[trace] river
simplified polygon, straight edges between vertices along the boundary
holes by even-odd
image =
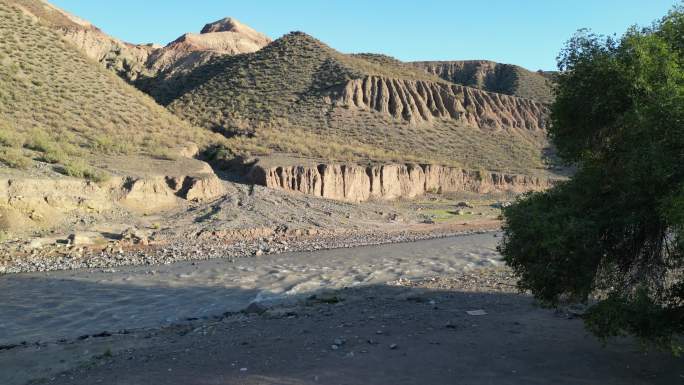
[[[181,322],[189,318],[209,317],[241,310],[254,301],[283,301],[307,296],[319,290],[384,283],[402,278],[417,279],[460,271],[502,265],[500,255],[496,252],[497,239],[492,232],[404,243],[309,252],[297,252],[240,259],[234,262],[220,259],[182,262],[160,266],[132,266],[109,271],[95,270],[79,270],[43,273],[32,273],[0,276],[0,345],[25,342],[44,342],[75,338],[104,331],[117,332],[126,329],[150,328]]]

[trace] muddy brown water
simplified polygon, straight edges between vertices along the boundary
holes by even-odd
[[[242,259],[235,262],[219,259],[205,261],[183,262],[160,266],[140,266],[120,268],[113,271],[84,270],[0,276],[0,345],[73,339],[83,335],[162,326],[193,318],[210,317],[241,310],[252,302],[287,301],[307,296],[319,290],[383,283],[402,278],[417,279],[460,271],[501,265],[500,255],[495,251],[498,239],[492,232],[406,243],[306,252],[287,253]]]

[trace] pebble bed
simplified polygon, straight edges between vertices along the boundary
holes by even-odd
[[[440,230],[432,232],[405,231],[389,233],[358,233],[326,235],[311,237],[294,237],[285,235],[241,241],[226,242],[219,240],[197,240],[177,239],[161,245],[152,245],[127,249],[112,245],[102,251],[92,252],[82,248],[63,246],[59,248],[51,247],[41,250],[7,255],[0,263],[0,274],[6,274],[81,269],[109,269],[122,266],[141,265],[165,265],[180,261],[216,259],[221,258],[233,261],[239,258],[256,257],[267,254],[272,254],[345,248],[407,242],[481,233],[494,232],[498,230]]]

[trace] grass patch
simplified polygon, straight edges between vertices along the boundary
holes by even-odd
[[[471,219],[475,217],[475,215],[466,213],[462,214],[459,214],[459,209],[455,208],[451,208],[449,209],[431,209],[423,210],[422,213],[436,223],[441,223],[450,222],[456,220],[467,220]]]
[[[0,147],[11,147],[16,148],[24,146],[24,138],[20,135],[7,124],[0,121]]]
[[[92,167],[82,159],[66,161],[62,166],[57,167],[57,171],[65,175],[90,180],[96,182],[102,182],[107,180],[110,176],[106,173]]]

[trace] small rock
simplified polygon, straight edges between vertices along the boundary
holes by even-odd
[[[74,246],[85,245],[91,245],[96,242],[95,241],[90,234],[89,234],[82,232],[76,232],[68,236],[69,243]]]
[[[248,307],[243,310],[244,313],[249,314],[262,314],[268,310],[267,307],[266,307],[258,302],[252,302],[251,304],[247,306]]]
[[[121,239],[124,240],[129,241],[133,243],[139,244],[143,244],[143,245],[148,243],[148,239],[147,234],[143,231],[132,227],[127,229],[121,233]]]
[[[487,313],[486,311],[481,309],[477,309],[477,310],[466,311],[467,314],[473,316],[480,316],[487,315]]]
[[[341,298],[337,292],[329,290],[325,290],[311,296],[308,298],[310,301],[331,304],[336,304],[344,300]]]
[[[394,350],[395,350],[399,347],[398,346],[397,344],[390,344],[389,347],[389,349]]]
[[[492,207],[501,209],[506,208],[512,205],[512,203],[510,202],[499,202],[492,204]]]
[[[47,242],[47,240],[43,238],[33,238],[28,244],[28,248],[31,249],[39,249],[43,247]]]

